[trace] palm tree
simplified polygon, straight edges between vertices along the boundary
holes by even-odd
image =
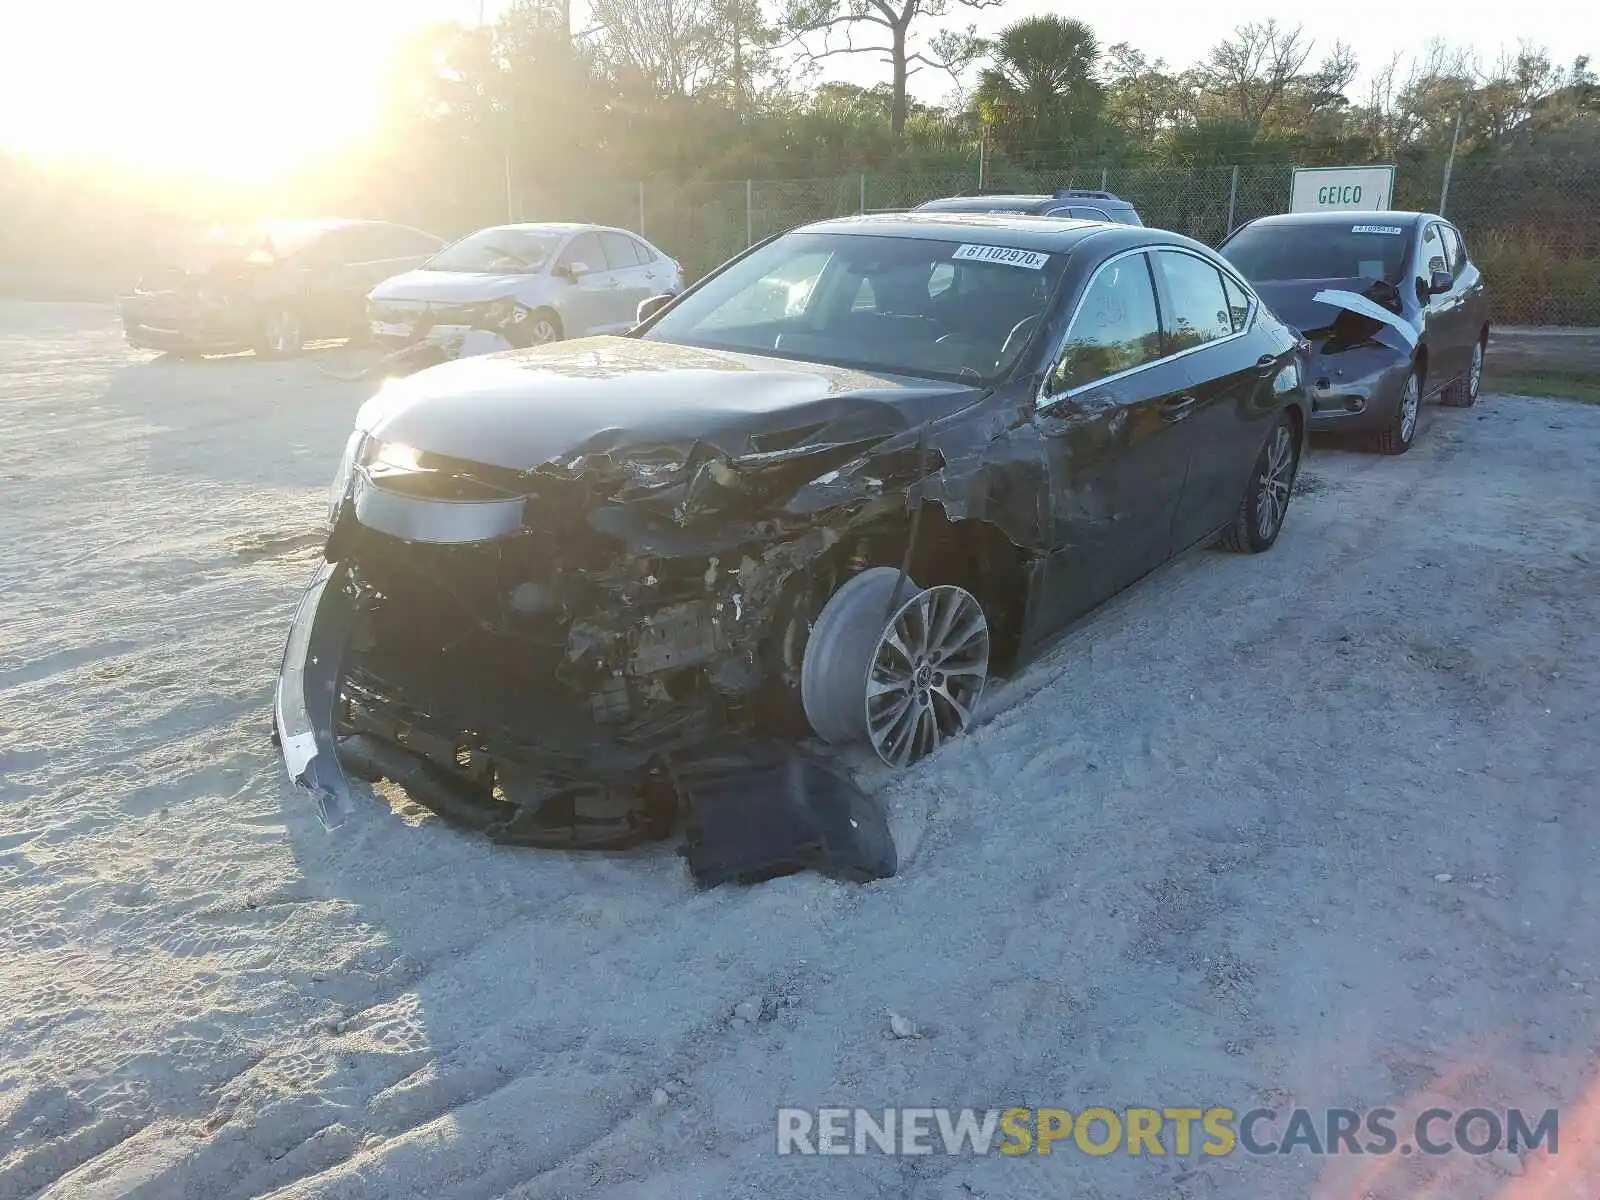
[[[1095,73],[1099,55],[1098,41],[1088,25],[1073,18],[1042,16],[1022,19],[1004,29],[993,45],[991,63],[981,72],[975,99],[984,122],[995,127],[997,140],[1005,150],[1043,152],[1066,148],[1090,136],[1098,125],[1104,94]]]

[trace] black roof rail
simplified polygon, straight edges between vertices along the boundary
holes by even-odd
[[[1116,200],[1120,198],[1110,192],[1099,189],[1085,189],[1063,188],[1056,190],[1053,194],[1053,198],[1086,198]]]

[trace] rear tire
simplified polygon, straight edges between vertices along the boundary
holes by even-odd
[[[1459,408],[1466,408],[1474,405],[1479,395],[1486,353],[1486,335],[1482,335],[1474,345],[1473,351],[1467,374],[1450,385],[1440,397],[1441,406]]]
[[[299,314],[290,306],[280,305],[269,310],[263,322],[256,346],[256,356],[264,358],[287,358],[297,356],[303,349],[304,339]]]
[[[1261,553],[1271,548],[1282,529],[1297,472],[1300,447],[1289,415],[1283,412],[1263,444],[1233,520],[1219,535],[1218,544],[1222,549],[1239,553]]]
[[[1369,448],[1378,452],[1393,455],[1404,454],[1413,444],[1420,418],[1422,382],[1419,372],[1414,368],[1406,379],[1394,416],[1389,425],[1370,439],[1368,443]]]

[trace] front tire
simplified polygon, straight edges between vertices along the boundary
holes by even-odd
[[[893,604],[900,571],[878,566],[852,577],[830,598],[815,623],[805,649],[801,679],[801,697],[807,719],[819,738],[837,744],[867,741],[885,764],[901,768],[921,759],[970,727],[987,679],[990,641],[987,617],[978,601],[963,589],[948,584],[920,590],[908,577],[900,586],[898,602]]]
[[[1263,444],[1234,519],[1221,533],[1218,543],[1221,548],[1238,553],[1261,553],[1271,548],[1282,529],[1298,467],[1299,445],[1290,416],[1283,412]]]
[[[520,344],[529,347],[534,347],[550,344],[562,339],[563,333],[559,316],[553,311],[547,308],[541,308],[528,315],[525,328],[521,331]]]
[[[1370,448],[1384,454],[1399,455],[1409,450],[1414,441],[1420,417],[1422,381],[1419,373],[1414,367],[1407,377],[1393,417],[1388,426],[1371,438],[1369,444]]]

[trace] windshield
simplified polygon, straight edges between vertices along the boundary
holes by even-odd
[[[786,235],[747,256],[679,302],[642,336],[647,340],[765,354],[867,370],[986,384],[1006,375],[1028,345],[1059,282],[1066,256],[1013,247],[883,236],[801,233]]]
[[[1252,225],[1240,230],[1219,252],[1253,283],[1310,279],[1369,279],[1400,283],[1408,245],[1408,230],[1398,222],[1385,220],[1383,214],[1354,214],[1348,223]]]
[[[500,228],[490,228],[471,235],[447,247],[424,264],[425,270],[479,273],[524,273],[538,270],[553,256],[561,241],[560,235],[554,233]]]

